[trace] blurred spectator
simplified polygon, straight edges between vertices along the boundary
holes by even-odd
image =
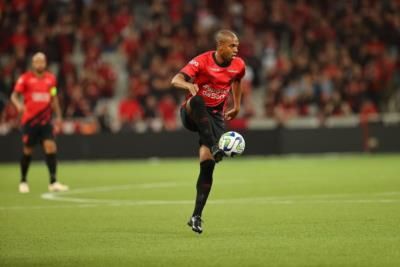
[[[243,112],[243,116],[246,117],[251,117],[255,114],[255,110],[254,103],[252,98],[252,94],[254,77],[254,73],[251,67],[247,65],[246,69],[246,73],[242,80],[241,86],[242,92],[242,101],[244,110]]]
[[[95,115],[97,119],[98,125],[102,133],[103,132],[112,132],[112,123],[111,121],[112,119],[110,115],[109,107],[109,103],[105,101],[103,101],[97,105],[95,111]]]
[[[377,108],[371,100],[365,99],[362,104],[360,112],[361,119],[364,120],[368,120],[368,119],[376,117],[378,115],[378,111]]]
[[[19,127],[19,118],[18,113],[14,105],[10,102],[6,104],[4,104],[3,108],[0,113],[0,135],[9,134],[7,133],[11,132],[18,127]]]
[[[161,118],[160,117],[160,111],[157,107],[157,100],[155,96],[151,95],[150,95],[145,98],[144,111],[144,118],[151,131],[157,132],[161,131],[163,128],[163,122]]]
[[[82,88],[78,85],[77,85],[72,88],[71,98],[66,108],[66,118],[81,118],[90,116],[92,114],[88,100],[84,97],[82,90]]]
[[[161,100],[158,105],[158,109],[164,126],[165,130],[169,131],[176,130],[177,128],[177,118],[176,114],[177,108],[176,104],[172,96],[170,95],[165,95]]]
[[[280,0],[224,0],[220,1],[166,0],[143,1],[125,0],[114,1],[92,0],[50,1],[42,0],[8,1],[0,0],[0,84],[7,93],[15,82],[15,78],[27,67],[29,54],[40,50],[49,55],[49,66],[58,71],[59,88],[64,112],[67,117],[92,116],[95,110],[102,110],[101,115],[112,110],[108,108],[96,108],[104,99],[116,102],[123,96],[133,97],[143,111],[145,127],[155,130],[162,128],[171,130],[177,128],[173,121],[172,110],[176,110],[178,93],[169,87],[170,78],[193,56],[214,47],[213,34],[217,28],[230,28],[237,32],[241,41],[239,54],[246,61],[248,74],[243,81],[243,107],[240,115],[247,118],[259,113],[282,122],[289,118],[305,116],[343,116],[364,111],[365,102],[372,103],[378,112],[399,111],[400,71],[400,1],[339,0],[335,1]],[[265,96],[261,112],[257,112],[259,100],[253,99],[254,93]],[[105,120],[101,129],[106,130],[109,120]]]
[[[128,96],[119,103],[119,107],[118,111],[119,119],[121,127],[121,130],[126,131],[130,131],[134,130],[136,125],[135,124],[142,121],[143,117],[143,110],[139,102],[136,98],[132,92]]]

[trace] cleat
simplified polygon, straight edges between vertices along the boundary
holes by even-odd
[[[49,184],[48,188],[49,192],[65,192],[69,190],[69,187],[66,185],[64,185],[58,182],[54,182],[56,183]]]
[[[25,182],[21,182],[19,185],[19,192],[23,194],[28,193],[30,192],[28,184]]]
[[[220,162],[223,158],[223,156],[226,154],[216,145],[212,147],[211,148],[211,152],[213,156],[216,163]]]
[[[194,216],[192,217],[191,217],[187,224],[191,227],[193,231],[199,233],[197,234],[201,234],[203,230],[201,225],[203,221],[202,220],[200,216]]]

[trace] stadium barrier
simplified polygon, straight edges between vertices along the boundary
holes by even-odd
[[[370,122],[366,124],[347,125],[313,128],[276,127],[271,129],[243,130],[237,130],[245,136],[246,144],[245,155],[273,155],[299,153],[331,153],[354,152],[400,152],[400,123],[386,123],[380,120],[376,122]],[[57,137],[59,152],[58,157],[63,160],[121,159],[162,157],[197,157],[198,140],[196,134],[183,130],[174,132],[148,133],[120,133],[116,134],[106,133],[91,135],[61,135]],[[1,149],[0,162],[18,161],[21,154],[21,143],[19,134],[11,134],[6,136],[0,136],[0,145]],[[38,146],[35,150],[34,159],[40,159],[44,158]]]

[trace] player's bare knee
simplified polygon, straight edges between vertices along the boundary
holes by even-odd
[[[51,140],[50,142],[50,140],[46,140],[43,144],[44,150],[46,154],[52,154],[57,152],[57,147],[55,142]]]
[[[209,148],[203,145],[200,147],[199,156],[200,162],[202,162],[208,160],[214,160],[214,159],[211,152]]]
[[[33,148],[32,147],[24,146],[23,149],[23,154],[28,156],[32,155],[33,151]]]

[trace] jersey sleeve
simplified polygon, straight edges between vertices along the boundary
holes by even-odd
[[[237,81],[241,81],[241,80],[244,76],[246,71],[246,67],[244,63],[243,61],[243,63],[240,71],[237,75],[236,78]]]
[[[58,94],[57,81],[55,75],[51,74],[50,77],[51,81],[50,92],[51,96],[56,96]]]
[[[52,86],[56,87],[57,85],[57,80],[54,74],[51,74],[52,84]]]
[[[180,72],[191,78],[192,78],[196,77],[202,67],[202,60],[200,56],[198,56],[189,61],[189,62],[186,66],[182,68]]]
[[[21,75],[18,79],[14,87],[14,91],[19,93],[23,93],[25,90],[25,82],[26,78],[25,80],[25,75]]]

